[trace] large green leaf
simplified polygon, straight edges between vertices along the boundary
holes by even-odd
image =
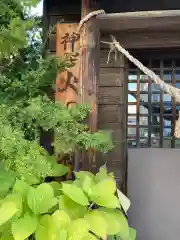
[[[115,194],[116,190],[116,184],[115,180],[110,177],[108,177],[104,179],[98,183],[94,186],[93,187],[91,190],[91,194],[92,194],[96,195],[98,192],[98,195],[102,195],[106,194],[110,195],[111,194]]]
[[[136,230],[135,229],[130,227],[129,230],[130,235],[131,239],[132,240],[136,240]]]
[[[4,232],[1,236],[0,240],[14,240],[13,235],[9,232],[5,233]]]
[[[36,214],[42,214],[46,213],[53,207],[57,204],[57,200],[54,196],[54,192],[52,187],[49,184],[43,183],[36,188],[30,187],[27,197],[27,202],[30,209]]]
[[[5,198],[5,199],[2,204],[0,208],[0,226],[8,221],[13,217],[16,215],[19,216],[21,214],[22,210],[22,199],[19,195],[13,194],[12,194]]]
[[[34,233],[36,229],[38,224],[38,220],[36,216],[31,216],[28,214],[21,218],[12,223],[12,232],[15,240],[24,240],[26,239]]]
[[[51,182],[48,184],[53,188],[54,192],[54,195],[57,196],[55,197],[60,196],[61,192],[62,185],[59,183],[55,181]]]
[[[15,181],[15,178],[3,168],[3,165],[2,167],[0,163],[0,197],[4,197],[8,192],[10,188],[12,188],[13,185]]]
[[[96,174],[95,179],[97,182],[101,181],[108,177],[108,173],[107,170],[106,165],[102,165],[104,166],[100,167],[99,172]]]
[[[71,220],[68,214],[63,210],[58,210],[52,215],[52,219],[54,223],[55,227],[57,230],[62,229],[63,229],[67,228],[71,221]]]
[[[61,230],[56,232],[56,240],[67,240],[68,235],[68,231],[65,229],[61,229]]]
[[[85,193],[89,194],[90,191],[92,187],[95,183],[95,177],[92,173],[85,171],[81,171],[79,172],[75,172],[75,175],[77,179],[74,182],[75,185],[81,188],[82,188]]]
[[[72,218],[70,219],[75,219],[79,218],[84,217],[85,213],[87,213],[87,209],[86,207],[79,204],[75,202],[66,196],[62,195],[59,198],[59,209],[63,210]]]
[[[69,172],[69,168],[66,166],[62,164],[58,164],[56,163],[51,166],[53,167],[51,172],[51,176],[60,176],[58,177],[65,175]]]
[[[56,231],[55,227],[53,223],[52,217],[49,215],[43,215],[45,216],[41,217],[40,221],[36,230],[35,235],[36,240],[56,240]]]
[[[63,193],[74,201],[83,206],[85,206],[89,205],[89,202],[87,197],[84,193],[83,190],[75,185],[63,183],[62,186],[62,191]]]
[[[13,188],[13,192],[20,194],[22,197],[26,197],[30,186],[25,182],[22,180],[16,180],[15,184]]]
[[[82,239],[85,240],[98,240],[98,238],[94,235],[90,233],[89,233]]]
[[[90,227],[90,231],[94,233],[97,236],[102,238],[102,239],[106,238],[107,234],[107,223],[103,217],[103,216],[100,211],[96,210],[91,210],[93,211],[88,212],[85,217],[86,221],[89,223]]]
[[[23,180],[29,184],[30,185],[35,185],[40,184],[41,180],[41,178],[37,176],[36,175],[31,173],[32,172],[28,172],[23,176]]]
[[[114,180],[110,177],[107,178],[101,181],[92,187],[89,196],[90,194],[90,199],[97,204],[97,205],[102,206],[109,208],[116,208],[120,207],[119,201],[117,197],[114,195],[116,190],[116,184]]]
[[[78,219],[77,219],[71,222],[71,223],[68,229],[68,239],[73,240],[82,240],[88,233],[89,229],[89,225],[85,219],[81,218],[80,218]]]
[[[112,210],[103,208],[99,210],[101,213],[103,217],[107,223],[107,234],[110,235],[116,235],[116,234],[124,232],[124,231],[127,232],[128,226],[127,221],[122,212],[118,210]]]
[[[93,173],[86,171],[80,171],[78,172],[74,172],[77,179],[83,180],[84,178],[84,177],[88,176],[89,178],[94,179],[94,177],[95,177]]]
[[[7,222],[1,226],[0,227],[0,237],[1,235],[0,239],[3,240],[14,240],[12,233],[11,226],[11,221],[9,221]]]
[[[126,214],[131,204],[129,199],[118,189],[117,188],[118,199],[119,197],[120,204],[125,212]]]

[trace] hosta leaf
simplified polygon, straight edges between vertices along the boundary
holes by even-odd
[[[54,196],[54,192],[52,187],[48,184],[44,183],[35,188],[31,187],[28,192],[27,198],[27,202],[30,209],[36,214],[42,214],[46,213],[57,204],[57,200]]]
[[[41,218],[35,233],[35,239],[38,240],[56,240],[56,232],[55,227],[53,223],[52,217],[49,215],[45,215],[42,217]]]
[[[68,238],[72,240],[82,240],[88,233],[89,229],[89,225],[86,221],[86,220],[82,218],[78,218],[80,219],[77,219],[71,222],[71,223],[68,229]]]
[[[72,218],[70,219],[75,219],[79,218],[84,217],[85,213],[87,212],[87,208],[86,207],[79,204],[75,202],[66,196],[62,195],[59,198],[59,209],[63,210]]]
[[[104,208],[99,210],[107,223],[107,234],[110,235],[115,235],[124,231],[124,230],[127,231],[128,227],[127,221],[122,212],[118,210],[109,210]]]
[[[29,214],[26,214],[25,216],[12,223],[12,232],[15,240],[24,240],[26,239],[35,232],[38,223],[38,219],[34,216],[30,216]]]
[[[55,228],[57,229],[61,229],[68,228],[66,227],[70,224],[71,220],[69,216],[65,211],[61,210],[57,210],[52,216],[52,219],[54,223]]]
[[[117,188],[118,199],[119,197],[120,204],[125,212],[126,214],[131,204],[129,199],[118,189]]]
[[[13,192],[17,193],[24,197],[27,196],[28,191],[30,186],[25,182],[21,180],[16,180],[15,184],[13,188]]]
[[[62,192],[67,196],[70,198],[75,202],[76,202],[81,205],[85,206],[89,205],[89,202],[87,197],[84,193],[82,189],[76,186],[77,185],[67,184],[63,183],[62,186]]]
[[[94,233],[95,235],[104,239],[107,235],[107,223],[104,219],[102,214],[97,210],[92,210],[94,211],[91,211],[87,214],[86,214],[85,218],[88,223],[89,223],[90,227],[90,231]]]
[[[60,176],[58,177],[65,175],[69,172],[69,168],[66,166],[62,164],[59,164],[55,163],[54,165],[53,163],[53,168],[51,174],[51,176]]]
[[[22,210],[22,201],[21,197],[17,195],[12,194],[5,198],[5,199],[3,203],[0,208],[0,226],[11,219],[12,217],[16,215],[20,215]]]

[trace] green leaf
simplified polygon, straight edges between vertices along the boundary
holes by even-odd
[[[38,224],[38,220],[36,216],[31,216],[28,214],[27,214],[23,217],[12,223],[12,233],[14,237],[15,240],[24,240],[26,239],[35,232],[36,229]]]
[[[87,234],[88,236],[89,226],[89,225],[85,219],[81,218],[77,219],[71,222],[71,223],[68,229],[68,239],[75,240],[82,240]]]
[[[129,230],[130,235],[131,239],[132,240],[136,240],[136,230],[135,229],[130,227]]]
[[[49,215],[43,215],[45,216],[41,217],[40,221],[35,233],[35,239],[38,240],[56,240],[56,232],[55,227],[53,223],[52,217]]]
[[[80,171],[78,172],[74,172],[77,179],[83,180],[84,178],[84,177],[88,176],[89,178],[94,179],[94,177],[95,177],[93,173],[86,171]]]
[[[7,232],[8,233],[3,233],[1,236],[0,240],[14,240],[13,235],[11,233]]]
[[[85,206],[89,205],[89,203],[88,199],[82,190],[82,189],[74,185],[70,184],[63,183],[62,186],[62,191],[63,193],[74,201],[83,206]]]
[[[91,200],[97,204],[97,205],[102,206],[109,208],[119,208],[120,206],[118,198],[114,195],[116,190],[116,184],[114,180],[110,177],[107,178],[101,181],[92,187],[90,192],[89,195]]]
[[[131,204],[129,199],[118,189],[117,188],[118,199],[119,197],[120,204],[125,212],[126,214]]]
[[[95,183],[94,176],[95,178],[94,174],[91,173],[86,171],[82,171],[78,172],[75,172],[75,175],[77,179],[74,182],[75,185],[81,188],[82,188],[85,193],[89,194],[90,191],[92,187]]]
[[[109,178],[104,179],[95,185],[93,187],[91,191],[91,193],[96,195],[98,192],[98,195],[103,195],[107,193],[109,194],[107,195],[114,194],[115,194],[116,190],[116,184],[115,180],[111,179],[113,178],[107,177]]]
[[[59,209],[63,210],[72,218],[70,219],[75,219],[79,218],[84,217],[85,213],[87,213],[87,209],[86,207],[79,204],[75,202],[66,196],[62,195],[59,198]]]
[[[54,225],[57,230],[67,228],[68,225],[70,224],[71,220],[69,216],[65,211],[61,210],[57,210],[52,216],[52,219],[54,223]]]
[[[95,179],[97,182],[101,181],[108,177],[108,172],[107,171],[106,164],[101,167],[100,168],[99,172],[96,174]]]
[[[0,197],[4,197],[8,192],[11,187],[13,186],[15,179],[16,178],[12,178],[14,177],[4,169],[3,166],[0,165]]]
[[[22,197],[26,197],[30,186],[25,182],[21,180],[16,180],[15,184],[13,188],[13,192],[20,194]]]
[[[95,184],[95,182],[87,175],[86,177],[85,175],[83,182],[82,183],[82,187],[83,191],[89,195],[91,193],[91,189]]]
[[[36,214],[42,214],[46,213],[57,204],[57,200],[54,196],[54,192],[52,187],[49,184],[43,183],[36,188],[30,187],[27,197],[27,202],[30,209]]]
[[[10,240],[14,240],[12,233],[11,226],[11,221],[9,221],[7,222],[0,227],[0,237],[1,235],[0,239],[3,240],[7,240],[5,239]]]
[[[65,175],[69,172],[69,168],[66,166],[62,164],[59,164],[55,163],[54,165],[53,163],[53,168],[51,174],[51,176],[60,176],[58,177]]]
[[[30,185],[36,185],[40,183],[41,181],[41,179],[35,175],[30,173],[26,173],[23,177],[25,182],[26,182]]]
[[[20,196],[14,194],[10,194],[3,202],[3,203],[0,208],[0,226],[8,221],[13,217],[16,215],[20,216],[22,209],[22,200]]]
[[[49,185],[53,188],[55,197],[59,196],[61,194],[61,190],[62,186],[60,183],[53,181],[54,182],[50,182]]]
[[[94,233],[95,235],[104,239],[107,235],[107,223],[104,219],[102,214],[97,210],[93,210],[91,211],[85,215],[85,218],[88,223],[89,223],[90,227],[90,231]]]
[[[85,240],[98,240],[98,238],[92,234],[90,233],[89,233],[82,239]]]
[[[56,233],[56,240],[67,240],[68,234],[67,230],[66,229],[62,229]]]
[[[124,229],[126,233],[127,232],[128,226],[127,221],[122,212],[118,210],[112,210],[103,208],[99,210],[101,213],[103,217],[107,223],[107,234],[110,235],[115,235],[124,231]]]

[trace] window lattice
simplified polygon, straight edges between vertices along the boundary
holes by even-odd
[[[165,93],[160,89],[160,86],[155,84],[141,72],[133,65],[129,63],[128,68],[128,130],[127,137],[128,135],[128,146],[140,148],[141,147],[170,148],[180,148],[180,140],[176,139],[173,135],[174,132],[175,122],[178,117],[178,113],[180,109],[180,105],[177,105],[172,97]],[[147,56],[140,59],[145,65],[151,69],[165,81],[168,83],[180,88],[180,54],[179,54],[174,57],[166,55],[162,56],[157,54],[147,54]]]

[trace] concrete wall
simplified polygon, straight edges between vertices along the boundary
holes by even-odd
[[[129,221],[131,225],[137,229],[137,240],[175,240],[180,239],[180,150],[172,149],[128,149],[128,195],[132,203],[129,213]]]

